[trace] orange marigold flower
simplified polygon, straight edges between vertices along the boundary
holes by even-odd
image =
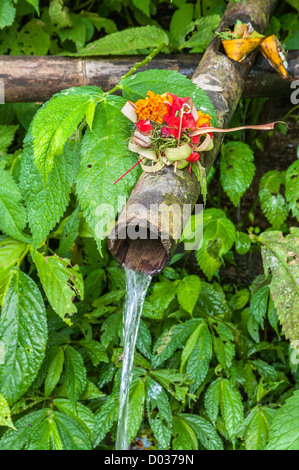
[[[149,119],[158,123],[163,124],[163,116],[168,113],[167,106],[164,101],[168,101],[167,95],[155,95],[155,93],[149,90],[145,99],[139,99],[135,104],[135,111],[138,116],[138,120],[147,120]]]
[[[198,111],[198,119],[196,123],[196,127],[202,127],[204,123],[205,125],[206,123],[207,127],[211,127],[211,119],[210,115],[206,114],[205,115],[202,111]]]

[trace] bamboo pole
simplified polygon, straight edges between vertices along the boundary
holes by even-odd
[[[5,102],[45,102],[54,94],[64,89],[74,86],[95,85],[107,91],[114,87],[122,76],[136,63],[140,60],[140,56],[100,58],[72,58],[57,56],[0,56],[0,81],[4,83],[5,93]],[[272,69],[265,58],[259,53],[256,61],[246,80],[242,96],[249,97],[261,97],[282,96],[289,97],[291,93],[290,82],[295,79],[299,79],[299,51],[290,51],[288,55],[288,61],[290,76],[289,80],[282,80],[278,74]],[[202,58],[202,54],[184,54],[164,55],[160,54],[145,67],[141,68],[140,71],[152,68],[172,70],[176,70],[192,79],[196,66]]]
[[[122,214],[114,230],[109,238],[109,246],[118,261],[125,267],[151,274],[157,274],[168,264],[180,238],[176,233],[178,226],[183,226],[183,206],[189,204],[193,207],[200,194],[200,186],[193,173],[189,173],[187,168],[174,172],[172,167],[164,167],[161,173],[149,174],[143,173],[133,191]],[[252,53],[241,63],[232,60],[222,53],[220,47],[221,40],[216,36],[208,47],[191,80],[205,90],[212,100],[217,113],[219,127],[227,127],[241,97],[246,79],[253,64],[256,53]],[[219,31],[225,28],[232,28],[238,19],[245,23],[250,22],[257,31],[264,33],[268,24],[271,13],[275,5],[275,0],[247,0],[246,4],[240,3],[229,3],[219,26]],[[153,204],[165,207],[177,204],[181,210],[172,214],[172,221],[166,234],[162,231],[165,224],[166,211],[162,210],[155,219],[151,211]],[[214,150],[205,153],[205,160],[204,164],[208,173],[220,148],[223,135],[214,135]],[[129,226],[132,230],[132,223],[142,233],[147,230],[147,238],[134,240],[129,236],[125,236]],[[136,211],[136,203],[141,204],[145,210]]]

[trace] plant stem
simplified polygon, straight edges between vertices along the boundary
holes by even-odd
[[[144,60],[136,64],[123,76],[122,76],[120,81],[116,86],[106,93],[106,95],[109,95],[113,93],[122,88],[120,83],[121,83],[121,81],[127,78],[133,74],[140,68],[144,66],[152,60],[167,44],[165,43],[161,43],[158,47],[151,52]]]

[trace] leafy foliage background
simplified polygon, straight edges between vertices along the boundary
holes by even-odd
[[[130,128],[119,111],[127,98],[136,99],[157,86],[164,86],[161,73],[148,72],[122,82],[123,96],[104,95],[98,87],[71,88],[56,95],[42,107],[39,103],[0,104],[0,449],[113,449],[118,415],[118,394],[122,356],[122,312],[125,289],[124,271],[108,252],[106,242],[97,237],[95,207],[101,202],[116,201],[118,196],[128,196],[138,177],[138,169],[134,170],[111,191],[111,184],[136,161],[121,145],[130,134]],[[298,348],[299,170],[294,149],[291,163],[264,169],[258,160],[272,143],[286,138],[278,131],[261,135],[237,133],[225,139],[219,158],[209,175],[208,202],[203,216],[204,230],[203,246],[195,253],[179,251],[161,275],[154,279],[147,295],[138,337],[133,381],[130,392],[129,434],[133,448],[140,445],[140,438],[154,449],[299,449],[298,383],[299,375],[296,352]],[[204,51],[218,25],[227,3],[223,0],[195,1],[174,0],[170,2],[154,0],[75,1],[0,0],[0,54],[56,55],[144,54],[163,43],[163,53]],[[299,49],[298,0],[280,1],[267,32],[279,35],[286,49]],[[258,123],[267,104],[264,99],[242,99],[233,119],[235,124]],[[171,83],[188,94],[192,87],[188,79],[174,73]],[[288,106],[286,118],[294,128],[299,121],[295,110]],[[243,264],[247,265],[245,280],[237,269]]]

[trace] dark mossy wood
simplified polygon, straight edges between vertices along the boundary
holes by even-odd
[[[169,228],[168,239],[163,239],[164,235],[161,225],[163,216],[155,223],[149,222],[149,211],[137,213],[135,204],[142,204],[147,210],[151,204],[164,204],[171,205],[179,203],[181,208],[185,204],[190,204],[194,206],[200,194],[200,186],[193,174],[189,173],[188,169],[179,170],[175,173],[173,167],[165,167],[161,172],[153,174],[142,174],[109,240],[109,246],[118,261],[125,267],[151,274],[159,273],[168,263],[180,237],[174,236],[176,223],[182,225],[183,217],[182,210],[179,218],[174,218],[173,223]],[[205,90],[212,100],[217,113],[219,127],[227,127],[241,97],[247,76],[253,64],[256,52],[252,53],[241,63],[229,59],[221,49],[221,40],[216,36],[208,47],[191,80]],[[246,4],[240,3],[233,4],[229,3],[218,29],[220,31],[225,28],[232,28],[238,19],[246,23],[250,22],[258,32],[264,33],[275,5],[275,0],[247,0]],[[147,229],[148,233],[154,233],[158,230],[158,240],[144,240],[140,243],[120,233],[133,222],[138,227]],[[214,139],[214,148],[209,152],[205,152],[204,164],[208,173],[219,151],[223,136],[215,134]]]

